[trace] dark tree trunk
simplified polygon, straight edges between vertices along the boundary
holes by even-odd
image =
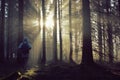
[[[54,56],[53,56],[55,63],[57,60],[57,0],[55,0],[54,3],[54,22],[53,35],[53,52]]]
[[[120,0],[118,0],[119,10],[119,17],[120,15]]]
[[[109,62],[112,63],[113,63],[113,44],[112,37],[113,39],[112,34],[112,25],[111,27],[109,23],[108,28],[108,41],[109,53]]]
[[[59,32],[60,44],[60,60],[61,62],[63,58],[62,55],[63,57],[62,48],[62,31],[61,24],[62,12],[62,6],[61,8],[62,4],[62,0],[60,0],[58,2],[58,6],[59,12],[58,10],[59,14],[58,12],[59,18]],[[60,1],[61,1],[61,5],[60,6]]]
[[[93,63],[93,59],[92,48],[91,32],[91,28],[90,17],[90,11],[89,0],[82,0],[83,12],[83,42],[82,55],[82,64],[88,65]]]
[[[71,12],[71,0],[69,0],[69,31],[70,43],[70,53],[69,58],[70,62],[74,62],[73,61],[72,57],[73,53],[72,40],[72,25]]]
[[[102,32],[101,27],[99,22],[98,29],[98,39],[99,51],[99,59],[101,63],[103,57],[102,54],[103,56],[102,51]]]
[[[43,22],[43,38],[42,42],[43,40],[42,44],[43,48],[42,53],[41,65],[42,63],[44,65],[46,62],[46,43],[45,39],[46,41],[45,36],[45,20],[46,22],[45,17],[46,19],[45,13],[46,15],[45,10],[45,0],[42,0],[42,10]]]
[[[15,55],[16,56],[18,44],[18,25],[19,27],[18,22],[18,12],[16,6],[17,8],[17,4],[15,3],[19,3],[15,0],[9,0],[8,3],[8,18],[7,33],[7,45],[8,43],[7,48],[7,55],[8,53],[7,58],[10,59],[9,61],[11,62],[11,59],[13,59],[13,57],[16,58],[12,55]]]
[[[106,3],[107,9],[107,18],[108,20],[107,25],[108,39],[108,48],[109,62],[112,63],[113,61],[113,44],[112,37],[113,39],[112,35],[113,31],[112,33],[112,26],[111,26],[109,18],[110,18],[110,11],[109,13],[110,7],[110,0],[107,0],[107,5]]]
[[[118,50],[119,52],[118,47],[119,45],[117,40],[117,36],[115,34],[115,50],[116,54],[115,57],[117,61],[118,59]]]
[[[13,18],[14,10],[13,12],[14,8],[14,1],[10,0],[8,2],[8,19],[7,32],[8,37],[7,40],[7,60],[9,61],[10,58],[12,53],[12,39],[13,27],[13,23],[14,25],[13,21],[14,19]]]
[[[5,17],[5,0],[1,0],[1,10],[0,21],[1,19],[0,24],[0,62],[3,62],[4,58],[4,29],[5,19],[4,15]]]
[[[18,44],[19,46],[20,42],[22,42],[23,38],[23,22],[24,10],[24,0],[19,0],[18,4],[19,2],[19,22],[18,35]]]

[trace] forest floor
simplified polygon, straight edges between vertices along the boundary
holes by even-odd
[[[61,63],[53,64],[53,63],[42,67],[38,67],[38,66],[28,69],[20,71],[20,68],[19,70],[14,68],[14,71],[10,74],[9,75],[2,78],[0,80],[120,80],[120,69],[114,68],[110,68],[103,66],[101,66],[97,64],[87,65],[89,66],[83,65],[70,64],[66,63]]]

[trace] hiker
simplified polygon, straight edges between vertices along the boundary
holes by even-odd
[[[27,62],[29,56],[29,52],[31,48],[30,42],[29,44],[27,37],[26,39],[25,37],[18,47],[18,56],[17,56],[18,58],[18,62],[22,62],[23,63]]]

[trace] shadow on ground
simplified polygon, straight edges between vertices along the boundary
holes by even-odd
[[[50,64],[46,66],[39,68],[40,67],[32,68],[23,73],[17,72],[15,72],[3,79],[4,80],[120,80],[120,75],[118,74],[114,74],[114,72],[111,72],[113,71],[107,68],[105,68],[97,64],[93,64],[88,66],[86,65],[79,65],[73,64],[63,63],[59,63],[57,64]]]

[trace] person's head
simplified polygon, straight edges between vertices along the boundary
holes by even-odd
[[[27,43],[28,41],[29,40],[25,37],[23,40],[23,43]]]

